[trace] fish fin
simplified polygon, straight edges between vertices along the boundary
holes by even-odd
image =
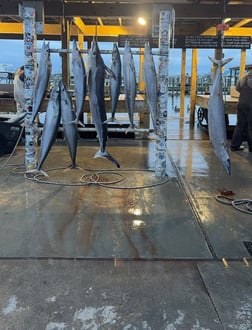
[[[20,126],[22,125],[26,115],[27,115],[27,112],[23,112],[23,113],[18,114],[20,113],[15,114],[12,118],[11,118],[6,121],[8,123],[15,124],[19,124]]]
[[[45,177],[49,177],[49,175],[43,170],[41,168],[38,172],[40,173],[38,174],[41,174]]]
[[[112,71],[114,70],[112,70],[108,67],[105,65],[105,69],[106,73],[109,77],[111,77],[115,80],[117,80],[116,77],[115,73]]]
[[[222,60],[222,66],[223,66],[233,60],[233,58],[229,58]]]
[[[77,124],[83,127],[85,127],[84,123],[82,123],[79,119]]]
[[[114,157],[106,151],[102,152],[100,149],[95,155],[94,158],[106,158],[116,165],[118,169],[119,167],[120,169],[120,165]]]
[[[126,134],[131,131],[135,131],[136,127],[137,126],[133,124],[133,126],[131,123],[125,132],[125,134]]]

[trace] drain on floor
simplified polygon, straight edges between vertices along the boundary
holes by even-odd
[[[252,242],[248,241],[244,241],[243,243],[245,247],[251,256],[252,256]]]

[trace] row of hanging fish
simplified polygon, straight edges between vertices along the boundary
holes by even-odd
[[[38,170],[41,170],[42,165],[51,147],[56,135],[59,124],[60,116],[62,117],[66,141],[68,145],[71,157],[72,167],[76,167],[77,133],[77,126],[83,107],[87,93],[87,88],[89,88],[89,99],[90,107],[100,146],[100,150],[96,153],[95,157],[105,157],[111,161],[118,167],[121,165],[106,151],[107,133],[107,123],[110,121],[115,121],[115,114],[120,92],[122,78],[121,74],[122,68],[120,54],[116,44],[113,46],[111,69],[106,67],[100,53],[97,41],[94,40],[89,55],[89,68],[87,77],[83,59],[75,41],[73,42],[72,59],[73,72],[75,85],[75,113],[72,109],[72,102],[71,98],[62,82],[53,90],[49,101],[41,143],[41,150],[38,165]],[[209,136],[215,152],[218,158],[223,165],[228,175],[230,175],[231,169],[226,133],[224,109],[222,90],[222,80],[221,67],[232,59],[222,60],[218,61],[211,58],[209,59],[218,66],[215,80],[209,102],[208,114]],[[130,123],[129,129],[134,128],[134,114],[136,90],[136,72],[133,57],[128,40],[126,41],[123,56],[123,71],[125,90],[125,97]],[[48,83],[51,71],[51,66],[49,44],[44,42],[42,48],[35,85],[32,116],[31,114],[31,120],[33,123],[38,113],[44,97]],[[146,42],[144,53],[143,74],[145,82],[147,102],[149,106],[154,129],[156,132],[157,114],[157,83],[155,67],[150,46]],[[106,71],[110,76],[111,119],[107,119],[105,106],[104,93],[104,83]]]
[[[77,133],[77,124],[80,123],[79,119],[81,115],[88,89],[91,114],[97,133],[100,149],[94,157],[104,157],[108,159],[118,167],[120,166],[117,160],[106,151],[107,135],[107,123],[111,121],[115,121],[115,115],[120,93],[122,78],[122,68],[120,54],[116,43],[114,43],[112,54],[111,68],[106,67],[103,60],[96,40],[94,40],[90,49],[88,59],[88,75],[87,75],[82,55],[79,50],[76,41],[73,41],[72,56],[72,67],[74,80],[75,102],[75,112],[73,109],[71,97],[62,81],[54,87],[51,93],[46,114],[46,118],[43,129],[40,152],[37,170],[41,171],[45,160],[55,139],[61,118],[63,123],[64,134],[69,150],[72,162],[71,167],[76,167]],[[44,42],[42,48],[36,77],[31,122],[33,123],[38,113],[44,98],[50,77],[52,65],[51,66],[49,43]],[[133,56],[128,42],[126,42],[123,57],[123,70],[125,89],[125,97],[130,123],[129,129],[135,129],[134,119],[134,115],[136,91],[136,74]],[[151,110],[153,124],[155,123],[156,109],[155,103],[157,98],[153,88],[156,90],[156,83],[155,68],[150,48],[146,43],[145,53],[144,70],[144,75],[146,78],[146,90],[148,102]],[[107,73],[110,77],[111,118],[107,119],[104,94],[104,80]]]
[[[123,63],[121,63],[121,57],[116,42],[113,46],[111,65],[110,69],[106,67],[104,63],[106,74],[110,79],[111,118],[106,119],[108,123],[116,121],[115,116],[116,110],[118,103],[122,81],[122,70],[123,73],[125,101],[130,123],[128,130],[135,128],[134,120],[135,102],[137,86],[136,85],[136,72],[133,55],[128,41],[126,41],[123,56]],[[88,92],[89,86],[87,78],[85,65],[81,54],[74,39],[72,49],[72,67],[74,79],[75,103],[75,110],[76,116],[74,122],[84,126],[79,120],[82,112],[86,96]],[[33,108],[31,118],[31,122],[33,123],[40,109],[48,84],[52,68],[50,57],[49,43],[44,42],[42,46],[39,64],[36,76],[34,91]],[[146,86],[146,95],[154,128],[156,127],[157,97],[157,83],[155,66],[150,46],[147,42],[145,46],[143,68],[143,74]],[[93,43],[97,43],[94,39]]]
[[[135,100],[137,91],[136,72],[133,55],[130,46],[129,41],[126,40],[123,55],[123,71],[124,89],[126,105],[129,117],[130,125],[127,131],[135,128],[134,120]],[[146,41],[144,52],[143,73],[147,102],[150,110],[153,126],[156,133],[157,111],[157,76],[153,57],[149,43]],[[115,114],[119,96],[122,79],[121,76],[121,63],[120,54],[116,44],[114,44],[112,55],[112,59],[111,70],[115,73],[116,79],[110,78],[110,94],[112,115],[110,121],[115,121]]]
[[[37,166],[37,170],[46,174],[42,169],[45,160],[52,146],[55,141],[61,118],[63,126],[65,139],[68,146],[71,160],[71,168],[76,168],[77,135],[76,125],[74,121],[75,116],[72,109],[72,101],[71,97],[69,93],[66,89],[64,84],[61,80],[58,85],[55,85],[51,93],[50,98],[48,102],[45,120],[42,133],[40,150],[38,163]]]

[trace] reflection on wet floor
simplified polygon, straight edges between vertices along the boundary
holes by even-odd
[[[177,117],[168,117],[167,125],[167,139],[170,140],[204,140],[209,139],[206,128],[202,127],[198,124],[197,123],[192,127],[190,127],[190,123],[189,118],[181,118],[181,119]]]
[[[194,215],[175,179],[170,179],[160,183],[151,171],[143,170],[146,164],[138,170],[139,161],[135,158],[134,170],[123,170],[119,172],[124,174],[124,180],[114,185],[104,183],[107,173],[98,170],[102,179],[102,186],[92,182],[81,186],[65,186],[66,178],[71,181],[72,172],[76,180],[76,175],[81,175],[80,171],[74,170],[67,172],[60,170],[55,174],[48,171],[49,177],[48,184],[28,180],[24,182],[28,189],[28,193],[24,195],[18,192],[16,184],[19,180],[24,181],[22,177],[10,177],[9,187],[14,185],[15,189],[10,188],[5,194],[19,200],[19,204],[27,206],[20,209],[14,202],[8,211],[8,202],[3,209],[6,214],[3,224],[3,236],[0,240],[2,257],[20,256],[85,257],[110,258],[115,255],[119,258],[173,258],[181,256],[196,258],[211,257],[200,229],[193,224]],[[55,165],[55,159],[64,159],[65,147],[62,145],[54,148],[47,162],[49,168]],[[15,246],[6,244],[10,239],[5,231],[7,218],[8,226],[15,228],[20,218],[24,219],[17,234],[10,233],[15,242]],[[181,240],[173,234],[178,230],[189,233],[194,242],[193,248],[190,240],[185,239],[184,235],[180,235]],[[93,154],[94,146],[83,146],[78,150],[81,156],[86,152]],[[126,157],[121,154],[121,163],[126,165]],[[103,163],[107,165],[103,160],[99,160],[97,168],[101,168]],[[119,152],[120,147],[113,147],[115,153]],[[59,185],[61,176],[64,184]],[[137,148],[131,144],[131,150]],[[79,164],[83,158],[79,156]],[[124,146],[125,151],[129,148]]]
[[[190,128],[188,122],[177,118],[168,122],[167,159],[167,181],[160,183],[155,176],[155,140],[117,139],[108,139],[108,148],[121,164],[121,169],[117,170],[105,159],[93,159],[98,147],[96,139],[79,139],[77,161],[82,170],[65,170],[70,161],[68,151],[64,141],[59,139],[49,154],[44,169],[49,175],[48,179],[38,176],[36,181],[27,180],[21,175],[12,175],[7,167],[1,170],[4,179],[1,183],[3,193],[2,206],[3,217],[1,221],[2,231],[0,235],[1,252],[2,256],[53,256],[110,258],[115,255],[119,258],[206,258],[237,257],[246,255],[245,247],[236,239],[236,244],[228,243],[230,236],[239,235],[241,241],[250,239],[244,231],[248,223],[243,220],[244,227],[240,226],[237,234],[236,222],[231,220],[234,211],[217,203],[214,197],[217,191],[224,188],[238,192],[237,176],[227,177],[217,161],[205,130],[198,126]],[[220,241],[215,234],[218,230],[216,224],[223,226],[223,221],[233,226],[226,231],[225,240]],[[13,159],[14,163],[23,161],[24,149],[21,145]],[[232,161],[234,174],[240,164],[237,154]],[[239,183],[243,182],[248,177],[242,177],[240,172]],[[237,214],[236,220],[242,215]]]

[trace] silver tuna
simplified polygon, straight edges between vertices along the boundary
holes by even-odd
[[[78,124],[83,108],[87,92],[86,71],[85,66],[82,55],[81,54],[78,47],[77,43],[74,39],[73,41],[72,54],[72,66],[74,81],[75,99],[76,117],[74,121],[75,124]],[[82,123],[80,124],[84,126]]]
[[[226,129],[225,118],[225,111],[223,97],[222,67],[226,64],[232,60],[232,58],[228,58],[224,60],[217,60],[210,57],[209,58],[212,62],[218,66],[217,69],[216,74],[211,93],[209,98],[208,107],[208,123],[209,137],[214,149],[216,155],[222,164],[227,174],[230,175],[231,173],[231,166],[230,159],[228,151],[228,146]]]
[[[47,43],[43,42],[38,68],[36,73],[36,77],[34,86],[33,105],[31,117],[31,123],[33,123],[39,111],[39,110],[44,98],[48,84],[50,75],[51,74],[52,66],[50,57],[49,42]]]
[[[94,40],[92,43],[88,58],[89,60],[88,82],[89,90],[89,100],[92,117],[97,133],[98,138],[100,146],[100,150],[96,153],[95,158],[100,157],[104,157],[108,159],[114,163],[118,167],[120,167],[119,163],[106,151],[107,135],[107,119],[105,106],[104,93],[105,67],[105,65],[101,56],[97,42]]]
[[[136,74],[133,56],[128,41],[126,41],[125,44],[124,52],[123,57],[123,68],[124,88],[126,104],[128,111],[129,118],[130,122],[130,125],[127,131],[135,128],[134,119],[135,102],[136,92]]]
[[[110,69],[114,74],[114,76],[110,77],[110,89],[111,109],[111,117],[108,121],[114,122],[115,120],[115,114],[117,106],[120,93],[121,83],[122,79],[121,68],[121,59],[119,51],[116,43],[113,44],[112,57],[111,65]]]
[[[38,164],[37,166],[37,170],[42,172],[45,174],[41,169],[44,162],[55,140],[60,121],[60,101],[59,86],[57,85],[56,84],[52,91],[49,99],[46,113],[45,122],[43,126],[43,130],[41,140],[41,144]]]
[[[67,90],[63,82],[61,81],[59,85],[60,87],[60,99],[61,115],[64,133],[64,135],[69,151],[69,152],[71,159],[71,163],[70,168],[76,168],[76,166],[77,140],[78,137],[77,126],[73,121],[74,121],[75,115],[72,106],[72,101],[71,96]]]
[[[143,69],[143,73],[145,84],[146,93],[147,101],[150,111],[154,130],[156,132],[157,109],[157,78],[155,66],[149,43],[150,42],[145,42],[144,56]]]

